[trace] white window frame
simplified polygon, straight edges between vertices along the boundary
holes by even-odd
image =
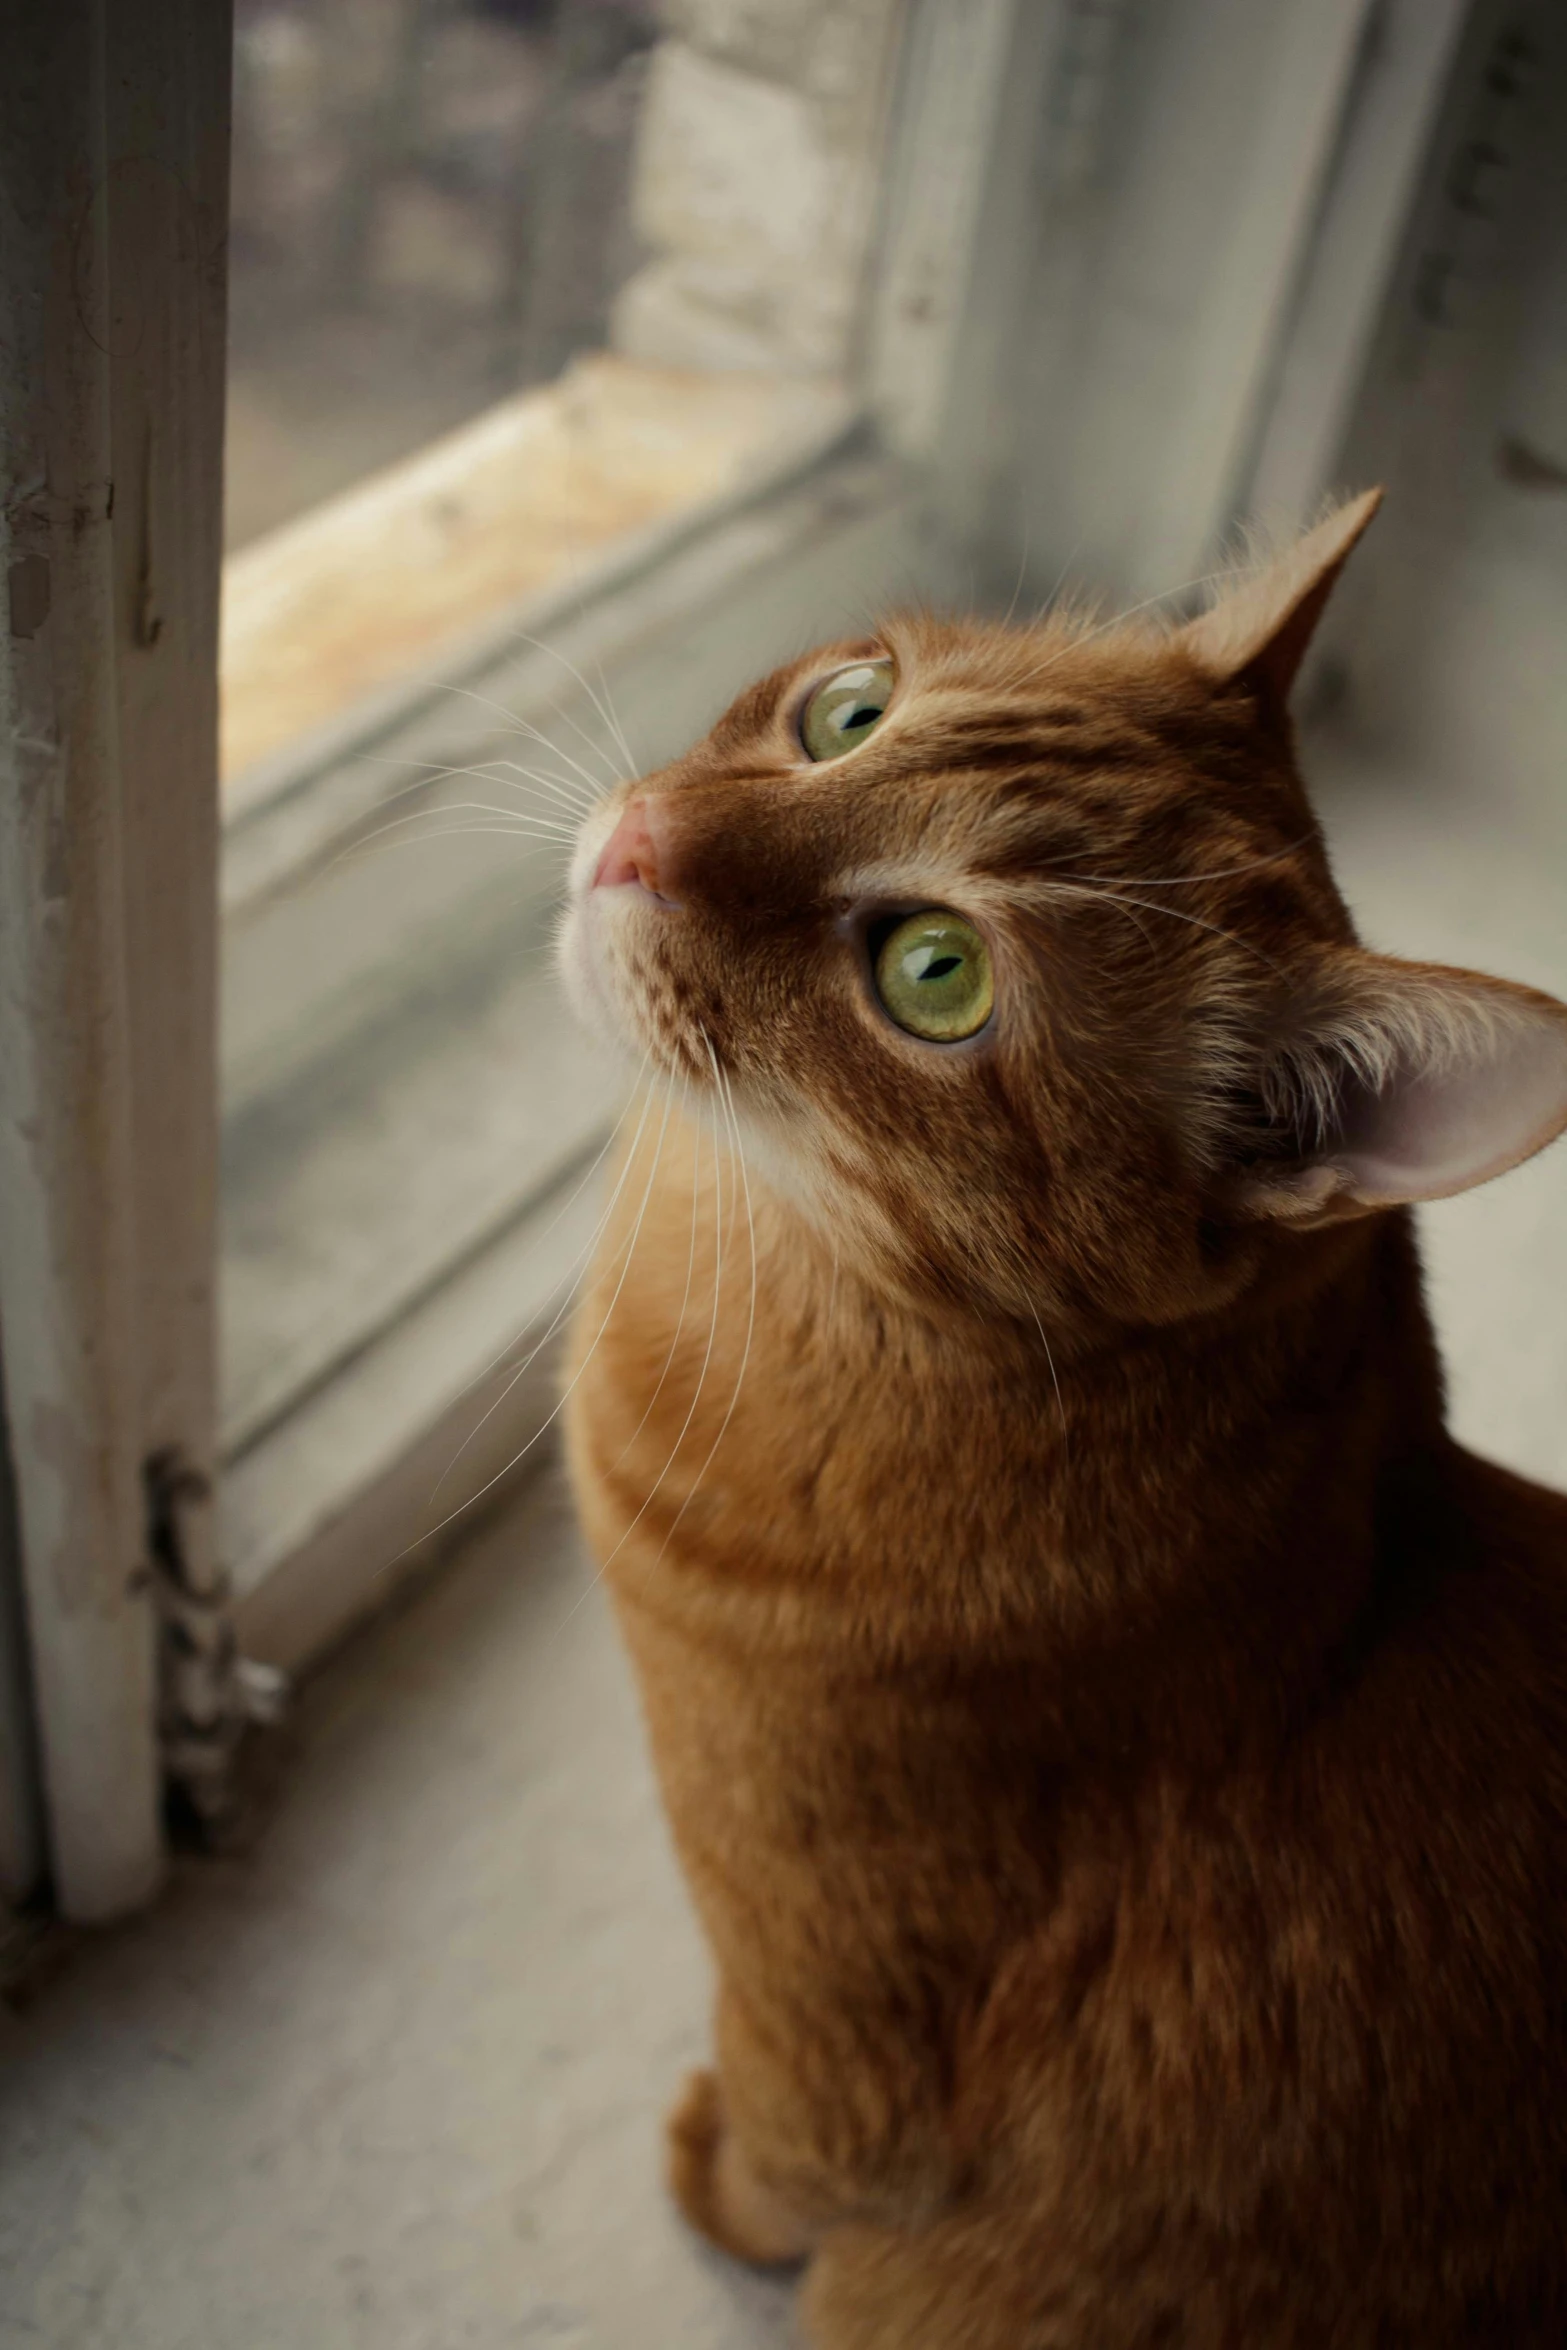
[[[147,1899],[164,1865],[159,1785],[171,1765],[195,1791],[220,1768],[244,1705],[231,1639],[285,1667],[309,1662],[431,1550],[400,1556],[471,1412],[463,1400],[476,1371],[524,1321],[543,1328],[591,1213],[585,1197],[546,1235],[530,1203],[223,1466],[224,1581],[212,1526],[220,1457],[214,1386],[215,953],[218,900],[277,885],[336,836],[376,788],[351,752],[426,740],[433,700],[416,684],[289,754],[220,843],[215,750],[230,12],[213,0],[27,0],[0,101],[8,206],[0,302],[11,371],[0,404],[19,489],[6,517],[15,620],[0,667],[7,780],[0,818],[0,1317],[27,1655],[9,1675],[0,1641],[0,1889],[22,1894],[45,1871],[65,1915],[101,1919]],[[775,647],[815,635],[849,575],[870,600],[1018,589],[1046,593],[1065,558],[1041,489],[997,514],[1044,426],[998,401],[1041,286],[1034,160],[1049,92],[1093,72],[1094,24],[1136,12],[1136,0],[907,0],[886,191],[855,392],[847,410],[743,494],[621,549],[551,605],[499,616],[494,642],[469,648],[467,678],[526,717],[554,695],[540,657],[502,642],[520,625],[609,679],[669,656],[653,755],[668,755]],[[1271,118],[1249,164],[1265,194],[1239,221],[1201,375],[1183,384],[1201,451],[1148,524],[1143,560],[1195,570],[1251,483],[1306,503],[1325,487],[1464,7],[1459,0],[1269,0]],[[458,1512],[540,1428],[549,1409],[547,1353],[488,1422],[449,1498]],[[1192,41],[1219,37],[1242,0],[1168,0]]]
[[[149,1465],[178,1461],[186,1506],[180,1566],[196,1604],[216,1595],[212,1267],[215,1200],[216,640],[221,478],[229,49],[229,12],[200,0],[36,0],[8,30],[0,161],[5,177],[3,349],[10,621],[3,672],[5,788],[0,818],[0,1017],[6,1112],[0,1130],[0,1313],[43,1818],[29,1840],[62,1912],[86,1920],[118,1914],[152,1894],[164,1864],[156,1725],[160,1711]]]

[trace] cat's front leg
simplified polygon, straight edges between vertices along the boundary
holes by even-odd
[[[793,2266],[808,2258],[819,2231],[792,2208],[784,2196],[760,2178],[727,2119],[720,2082],[716,2073],[706,2069],[691,2073],[666,2120],[667,2176],[674,2199],[690,2225],[721,2249],[751,2264],[766,2267]]]

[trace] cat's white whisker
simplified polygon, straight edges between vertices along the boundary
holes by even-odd
[[[444,689],[455,695],[471,699],[496,712],[503,720],[507,729],[536,741],[580,777],[596,799],[602,797],[606,786],[571,754],[530,722],[521,718],[498,702],[472,688],[449,685]]]
[[[1143,599],[1090,629],[1083,634],[1070,637],[1053,658],[1028,672],[1029,679],[1036,679],[1047,674],[1063,660],[1147,610],[1190,593],[1196,589],[1216,584],[1231,576],[1229,569],[1214,571]]]
[[[602,692],[605,715],[613,738],[627,761],[627,781],[641,773],[641,765],[615,710],[612,697],[602,662],[595,659],[595,670]]]
[[[717,1329],[722,1277],[722,1181],[715,1105],[712,1128],[715,1193],[714,1241],[715,1249],[715,1273],[709,1333],[695,1389],[674,1442],[646,1496],[562,1622],[562,1632],[603,1579],[612,1564],[656,1500],[681,1451],[696,1414],[704,1390]],[[694,1131],[694,1191],[698,1182],[702,1135],[706,1121],[699,1114]]]
[[[510,722],[514,731],[539,744],[572,770],[592,793],[595,800],[602,798],[608,787],[601,778],[588,769],[571,753],[530,721],[515,717]],[[590,742],[588,746],[601,759],[604,753]]]
[[[612,1318],[631,1265],[656,1174],[669,1114],[670,1098],[666,1092],[664,1120],[623,1265],[610,1304],[581,1363],[552,1408],[530,1438],[488,1480],[433,1526],[426,1529],[389,1562],[383,1573],[420,1542],[427,1541],[472,1508],[524,1459],[559,1417],[584,1374]],[[465,1447],[515,1387],[533,1358],[531,1354],[512,1376],[465,1442]],[[639,1145],[646,1112],[628,1155],[628,1167]],[[610,1211],[606,1211],[602,1232]]]
[[[609,702],[608,688],[600,665],[598,671],[605,698],[600,698],[583,674],[559,649],[522,631],[516,631],[517,640],[528,644],[561,664],[588,697],[628,764],[628,775],[613,775],[614,782],[630,780],[637,770],[637,762]],[[586,742],[591,740],[568,714],[562,713]],[[603,751],[590,744],[600,757]]]
[[[718,1096],[726,1116],[740,1181],[744,1186],[750,1249],[750,1292],[746,1332],[742,1347],[740,1365],[725,1413],[709,1450],[683,1500],[646,1579],[650,1581],[715,1458],[732,1421],[747,1370],[754,1331],[757,1299],[757,1261],[753,1210],[744,1150],[728,1078],[721,1068],[709,1038],[705,1037]]]
[[[617,785],[625,780],[602,743],[587,730],[563,704],[558,696],[551,696],[550,707],[556,718],[569,726],[578,736],[594,760],[601,762],[607,773],[609,781],[600,785],[600,793]]]
[[[1285,860],[1310,844],[1310,835],[1304,835],[1279,849],[1239,865],[1186,875],[1148,877],[1138,874],[1111,875],[1084,873],[1074,868],[1051,868],[1065,879],[1114,885],[1132,883],[1139,888],[1185,886],[1203,882],[1244,876]]]
[[[588,797],[580,788],[569,784],[567,779],[554,777],[544,772],[527,767],[516,761],[498,758],[490,764],[527,779],[571,809],[579,821],[591,812],[597,801]]]
[[[501,829],[530,837],[568,842],[576,840],[575,829],[529,813],[485,803],[456,802],[390,819],[350,844],[330,861],[330,867],[364,853],[393,833],[406,833],[408,828],[423,823],[427,828],[417,839],[458,837],[471,832],[491,832]],[[464,814],[484,814],[504,819],[501,827],[440,826],[435,819]]]
[[[503,819],[515,826],[525,826],[539,833],[545,833],[574,840],[577,836],[577,827],[553,816],[547,816],[532,809],[521,809],[485,802],[443,802],[436,808],[393,821],[400,824],[414,824],[422,813],[432,817],[442,814],[471,813],[488,815]]]
[[[1030,1295],[1027,1301],[1044,1349],[1055,1393],[1061,1425],[1064,1453],[1070,1458],[1070,1432],[1061,1387],[1049,1341],[1036,1305]]]
[[[523,1375],[559,1328],[575,1302],[585,1271],[601,1240],[640,1140],[641,1122],[628,1152],[627,1164],[593,1230],[566,1268],[567,1279],[561,1300],[546,1327],[526,1354],[515,1375]],[[568,1196],[539,1234],[536,1245],[542,1246],[588,1187],[630,1117],[651,1056],[647,1047],[623,1109]],[[459,1390],[458,1401],[505,1363],[519,1342],[515,1337]],[[473,1429],[433,1486],[428,1503],[432,1503],[478,1429]],[[644,1094],[644,1105],[652,1097]]]
[[[530,768],[497,754],[490,759],[462,765],[430,765],[415,785],[403,788],[433,787],[437,782],[465,778],[521,793],[522,785],[511,781],[511,777],[526,777],[540,792],[561,803],[577,821],[596,804],[583,788],[570,779]]]
[[[639,1420],[612,1465],[610,1474],[621,1465],[650,1418],[665,1384],[679,1344],[694,1275],[700,1191],[700,1154],[694,1136],[690,1238],[684,1287],[674,1330],[660,1373]],[[684,1117],[691,1081],[688,1074],[682,1081],[681,1113]]]
[[[1094,901],[1117,904],[1124,907],[1141,906],[1143,910],[1183,922],[1219,938],[1251,955],[1282,979],[1289,979],[1281,966],[1252,942],[1220,926],[1158,901],[1146,901],[1109,888],[1080,886],[1051,877],[1047,886],[1054,891],[1064,891]]]
[[[709,1333],[693,1396],[675,1443],[650,1493],[622,1538],[622,1543],[651,1505],[679,1455],[705,1389],[717,1335],[722,1292],[724,1225],[722,1167],[718,1128],[718,1111],[715,1097],[713,1130],[715,1197],[714,1230],[714,1285]],[[667,1547],[667,1538],[643,1580],[650,1579]],[[716,1067],[716,1057],[705,1029],[698,1028],[705,1046]]]
[[[502,781],[489,771],[502,766],[543,785],[546,781],[555,787],[575,815],[587,814],[600,795],[590,795],[580,786],[571,783],[569,778],[551,776],[497,756],[492,759],[463,764],[383,758],[364,753],[360,763],[387,765],[396,768],[419,770],[411,780],[384,795],[387,803],[419,790],[431,789],[441,781],[470,777],[479,782]],[[504,783],[503,788],[516,788]]]
[[[556,836],[534,833],[522,824],[507,823],[486,825],[463,825],[417,834],[405,834],[394,840],[377,840],[353,846],[333,858],[323,870],[331,872],[344,863],[391,853],[433,842],[457,841],[479,837],[502,837],[544,843],[550,847],[563,848],[570,844],[557,841]]]

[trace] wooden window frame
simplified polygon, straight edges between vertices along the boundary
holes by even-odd
[[[520,1320],[545,1328],[588,1208],[533,1201],[226,1463],[220,1458],[215,1377],[217,908],[317,857],[367,790],[354,750],[418,740],[432,706],[418,685],[359,712],[289,760],[220,837],[216,717],[231,11],[214,0],[22,0],[0,96],[5,233],[0,275],[10,628],[0,660],[0,1066],[0,1334],[15,1510],[0,1491],[0,1890],[17,1899],[45,1883],[66,1916],[100,1920],[143,1903],[161,1878],[163,1781],[216,1785],[247,1699],[233,1638],[284,1666],[308,1662],[429,1552],[405,1552],[476,1369]],[[470,647],[468,677],[527,714],[546,688],[501,632],[543,625],[567,658],[617,671],[667,650],[682,679],[662,705],[669,728],[694,732],[744,663],[805,634],[851,568],[867,594],[967,598],[1016,564],[1018,588],[1048,586],[1059,564],[1031,419],[997,406],[1040,284],[1033,159],[1052,82],[1072,73],[1087,16],[1067,0],[908,0],[884,210],[850,407],[743,492],[618,552],[547,610],[498,616],[495,642]],[[1250,483],[1308,502],[1325,487],[1464,0],[1388,0],[1397,72],[1364,85],[1366,0],[1274,0],[1279,56],[1267,197],[1240,243],[1250,290],[1188,391],[1201,414],[1200,455],[1148,524],[1148,562],[1203,555]],[[452,1503],[482,1489],[546,1418],[548,1355],[494,1415]],[[1192,36],[1242,0],[1179,0]],[[224,1483],[226,1580],[214,1527],[220,1467]]]
[[[156,1725],[161,1707],[149,1465],[178,1463],[186,1500],[179,1567],[195,1603],[216,1599],[212,1266],[215,1207],[216,659],[220,531],[230,17],[206,0],[27,0],[9,31],[0,136],[6,207],[2,280],[9,612],[3,680],[6,775],[0,838],[0,1031],[7,1108],[0,1134],[0,1307],[42,1816],[18,1859],[20,1880],[47,1872],[60,1910],[89,1921],[134,1908],[155,1890],[164,1864]]]
[[[14,1509],[0,1551],[0,1655],[0,1890],[14,1902],[43,1890],[67,1918],[102,1921],[145,1903],[165,1869],[162,1792],[171,1763],[199,1788],[204,1757],[220,1762],[238,1714],[231,1597],[215,1538],[216,929],[223,869],[215,748],[232,11],[209,0],[23,0],[0,104],[7,234],[1,284],[10,626],[0,670],[6,780],[0,814],[0,1042],[6,1081],[0,1152],[0,1324]],[[489,1331],[482,1308],[493,1265],[467,1266],[229,1475],[228,1524],[246,1552],[239,1632],[293,1662],[306,1661],[389,1586],[383,1572],[414,1520],[413,1498]],[[665,608],[682,564],[709,597],[752,582],[812,535],[796,598],[829,584],[848,540],[870,538],[878,585],[919,580],[909,474],[897,455],[872,456],[838,423],[742,496],[610,561],[577,604],[603,658],[646,631],[649,572]],[[305,854],[331,829],[316,819],[344,765],[318,747],[310,774],[296,767],[228,843],[229,876],[259,854],[276,883],[292,854],[279,829],[304,817]],[[957,77],[960,137],[993,105],[1014,0],[982,0],[981,72]],[[968,256],[950,234],[927,279],[955,319]],[[534,1382],[496,1419],[496,1442],[513,1448],[543,1408]],[[570,1252],[568,1220],[535,1282],[541,1311]],[[374,714],[379,727],[418,725],[418,693]],[[714,679],[692,677],[692,714],[710,704]]]

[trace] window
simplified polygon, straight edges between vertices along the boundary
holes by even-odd
[[[142,9],[28,11],[0,94],[9,612],[0,878],[0,1317],[15,1510],[0,1491],[0,1864],[14,1893],[49,1866],[61,1906],[84,1918],[133,1906],[157,1881],[160,1773],[216,1801],[248,1688],[233,1653],[307,1662],[502,1472],[547,1416],[550,1318],[593,1221],[593,1170],[624,1082],[564,1027],[548,981],[552,910],[578,796],[675,754],[743,681],[780,654],[894,598],[1039,602],[1069,573],[1131,603],[1201,581],[1235,516],[1389,470],[1412,489],[1324,651],[1318,700],[1379,716],[1379,775],[1451,760],[1476,712],[1519,806],[1533,788],[1554,665],[1516,655],[1557,623],[1561,257],[1544,231],[1564,66],[1540,0],[964,0],[235,0],[152,0]],[[1341,726],[1333,755],[1347,791],[1370,753]],[[1502,307],[1465,341],[1466,287]],[[1523,354],[1504,384],[1479,343]]]
[[[562,0],[553,9],[482,0],[294,0],[238,12],[223,641],[222,1414],[227,1550],[247,1637],[294,1661],[363,1601],[368,1546],[343,1504],[434,1456],[452,1412],[483,1424],[418,1531],[484,1489],[537,1420],[546,1372],[511,1383],[571,1252],[572,1196],[600,1149],[622,1081],[562,1021],[548,964],[567,831],[592,793],[677,749],[741,675],[805,629],[826,576],[844,600],[881,593],[906,504],[881,461],[847,445],[866,408],[855,355],[900,25],[887,0],[841,9],[805,58],[769,10],[662,21],[632,0]],[[361,1564],[339,1591],[332,1565],[349,1546]]]

